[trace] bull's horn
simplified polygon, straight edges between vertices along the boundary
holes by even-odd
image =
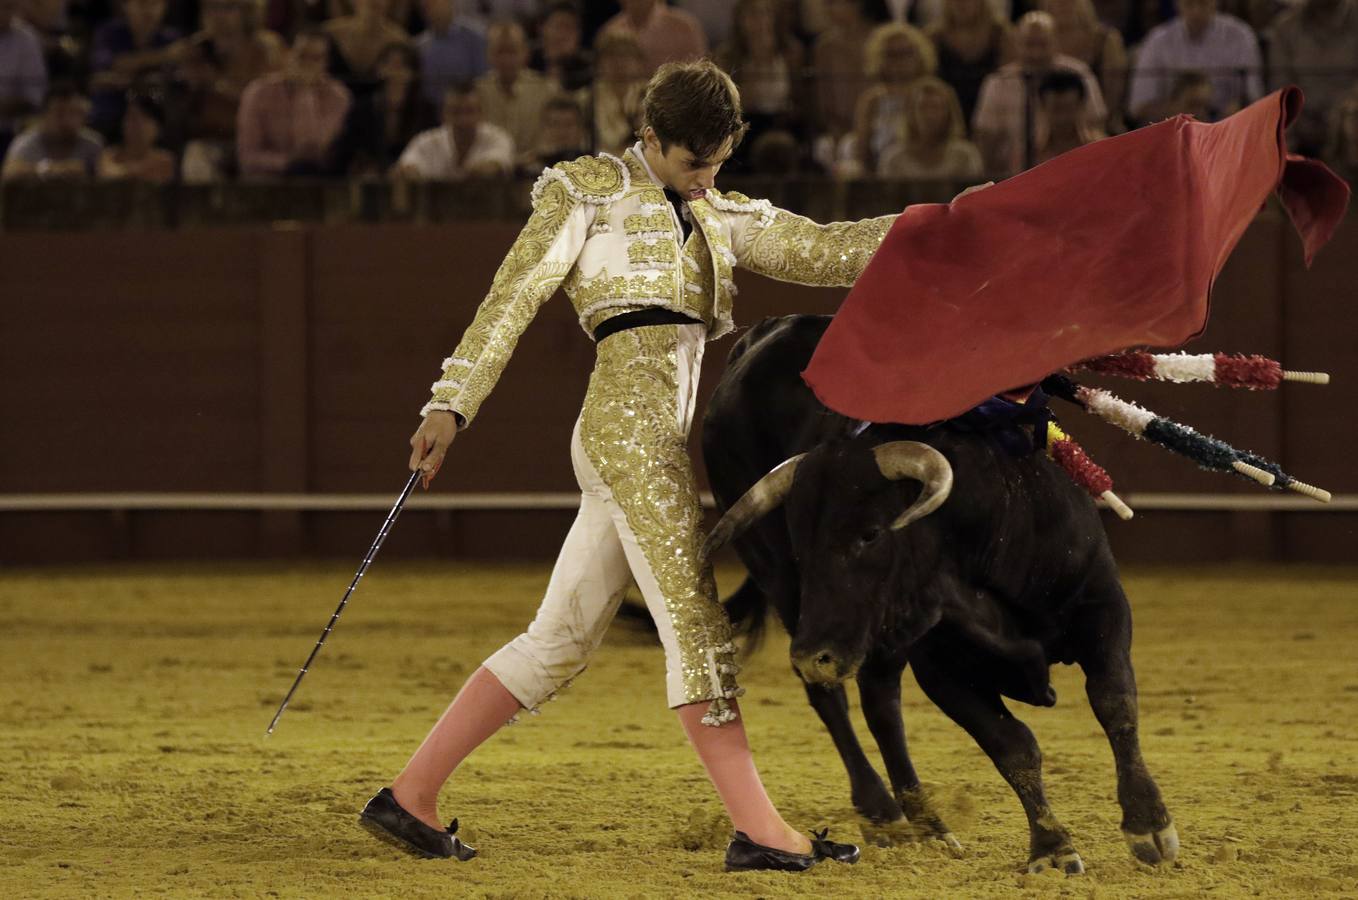
[[[769,472],[751,487],[725,513],[707,538],[702,551],[702,558],[707,561],[724,545],[741,534],[757,521],[782,503],[790,491],[797,466],[806,454],[802,453],[787,459]]]
[[[893,531],[901,529],[936,510],[947,500],[953,485],[953,472],[946,458],[937,450],[929,445],[913,441],[897,441],[879,445],[874,448],[874,454],[881,474],[889,480],[911,479],[921,482],[922,488],[918,498],[890,526]]]

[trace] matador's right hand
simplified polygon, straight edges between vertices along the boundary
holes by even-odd
[[[442,463],[443,459],[457,432],[457,420],[454,412],[435,410],[429,412],[410,440],[412,452],[408,466],[412,472],[419,470],[422,474],[423,486],[427,489]]]

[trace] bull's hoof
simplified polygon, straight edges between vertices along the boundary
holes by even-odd
[[[1030,874],[1038,874],[1050,870],[1060,871],[1067,875],[1083,875],[1085,870],[1081,857],[1075,850],[1067,848],[1057,851],[1045,856],[1040,856],[1029,860],[1027,869]]]
[[[902,791],[897,797],[897,801],[908,819],[916,840],[922,842],[939,841],[949,853],[955,857],[963,855],[962,845],[934,809],[925,789],[921,787],[913,790]]]
[[[1123,830],[1124,837],[1132,854],[1138,861],[1150,865],[1159,865],[1171,863],[1176,859],[1179,851],[1179,840],[1175,826],[1171,823],[1164,828],[1152,833],[1138,834]]]

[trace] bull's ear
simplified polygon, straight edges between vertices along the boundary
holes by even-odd
[[[702,561],[707,561],[723,546],[741,534],[757,521],[782,503],[790,491],[797,466],[806,454],[802,453],[790,458],[774,468],[746,491],[725,513],[709,535],[702,550]]]
[[[922,488],[917,498],[890,526],[893,531],[899,530],[937,510],[947,499],[953,486],[953,472],[946,458],[936,449],[926,444],[913,441],[897,441],[879,445],[874,448],[874,455],[881,474],[890,481],[908,479],[920,481]]]

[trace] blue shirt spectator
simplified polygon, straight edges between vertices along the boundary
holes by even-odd
[[[420,58],[424,96],[432,104],[439,107],[448,88],[473,81],[488,69],[485,37],[470,28],[455,21],[452,0],[423,0],[423,9],[428,28],[414,39]]]

